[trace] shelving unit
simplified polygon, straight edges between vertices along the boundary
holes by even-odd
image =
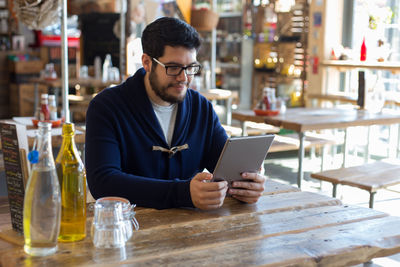
[[[215,72],[216,78],[215,82],[216,88],[227,89],[234,91],[240,91],[240,85],[241,55],[242,29],[242,12],[223,12],[218,14],[219,16],[219,20],[216,32],[216,41],[215,45],[216,53]],[[210,32],[200,32],[204,40],[197,59],[201,62],[207,61],[211,62],[210,52],[212,51],[212,37]]]
[[[329,100],[329,96],[334,95],[343,94],[344,96],[357,99],[359,96],[359,82],[358,78],[360,70],[368,75],[373,75],[377,76],[377,73],[387,71],[393,74],[400,74],[400,62],[388,62],[366,61],[363,62],[355,60],[323,60],[320,65],[324,79],[322,90],[326,100]],[[392,91],[386,93],[385,97],[387,105],[399,105],[399,92]],[[368,78],[370,84],[365,87],[364,93],[360,96],[366,98],[366,92],[373,93],[375,81],[374,79]],[[337,78],[340,73],[344,73],[344,83],[340,88],[339,92],[337,88],[339,87],[337,82]]]
[[[254,67],[253,71],[252,94],[252,107],[255,107],[261,98],[263,89],[265,87],[275,88],[277,96],[287,99],[289,107],[295,101],[289,101],[291,94],[296,91],[303,96],[306,88],[307,37],[308,31],[309,12],[308,2],[305,0],[297,0],[292,8],[290,12],[280,13],[275,13],[276,21],[268,24],[264,15],[266,12],[266,8],[273,10],[273,0],[269,5],[263,6],[258,6],[255,11],[257,20],[255,28],[256,34],[253,52]],[[302,99],[298,105],[304,105]],[[265,35],[266,31],[271,35]]]
[[[2,51],[9,50],[12,48],[11,44],[12,40],[12,36],[17,30],[18,26],[18,22],[15,16],[13,9],[13,1],[5,0],[0,0],[0,38],[1,36],[0,43],[0,50]]]
[[[224,13],[220,13],[220,19],[217,28],[217,51],[216,74],[216,88],[227,89],[234,91],[240,91],[240,81],[241,57],[242,27],[242,12],[231,12],[227,13]]]

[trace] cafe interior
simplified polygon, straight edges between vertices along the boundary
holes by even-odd
[[[135,265],[298,266],[400,266],[400,2],[396,0],[95,0],[0,0],[0,168],[0,266],[50,266]],[[211,102],[228,136],[235,138],[246,136],[274,135],[274,140],[263,162],[266,179],[264,196],[255,204],[245,205],[227,196],[221,210],[211,212],[186,209],[157,210],[130,205],[129,234],[122,247],[100,248],[96,242],[96,210],[99,203],[87,192],[86,236],[83,240],[72,242],[58,242],[58,250],[52,255],[37,257],[24,252],[24,236],[22,232],[24,188],[33,169],[32,152],[37,147],[38,125],[41,121],[50,122],[54,161],[64,144],[63,123],[70,122],[75,125],[76,154],[84,161],[86,111],[91,100],[104,89],[120,84],[142,67],[141,35],[146,25],[161,17],[175,17],[193,26],[203,39],[197,55],[202,70],[193,77],[190,88],[197,91]],[[42,117],[44,103],[49,111],[49,118]],[[16,190],[18,178],[23,189]],[[12,156],[18,154],[16,164]]]

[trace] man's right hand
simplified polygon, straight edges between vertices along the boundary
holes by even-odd
[[[200,209],[207,210],[215,209],[221,207],[224,201],[228,187],[228,183],[226,181],[214,182],[209,182],[212,178],[212,174],[204,172],[196,174],[197,175],[190,181],[190,192],[192,200],[194,206]]]

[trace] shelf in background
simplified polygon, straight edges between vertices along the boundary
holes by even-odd
[[[217,68],[227,68],[240,69],[240,63],[238,62],[239,63],[231,62],[217,62],[216,65]]]
[[[386,62],[368,61],[362,62],[358,61],[346,60],[324,60],[321,64],[322,66],[327,67],[335,67],[341,69],[365,68],[370,69],[375,69],[380,70],[378,69],[386,70],[394,72],[400,72],[400,62]]]
[[[236,12],[224,12],[218,13],[219,17],[222,18],[236,17],[240,17],[242,16],[242,12],[238,11]]]

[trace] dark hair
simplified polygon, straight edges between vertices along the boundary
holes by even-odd
[[[196,49],[196,52],[199,48],[201,43],[201,38],[197,31],[191,26],[185,22],[179,19],[168,17],[163,17],[154,21],[148,25],[143,32],[141,41],[142,43],[143,53],[145,53],[151,57],[156,58],[160,58],[164,53],[164,49],[166,45],[174,47],[181,46],[190,49]]]

